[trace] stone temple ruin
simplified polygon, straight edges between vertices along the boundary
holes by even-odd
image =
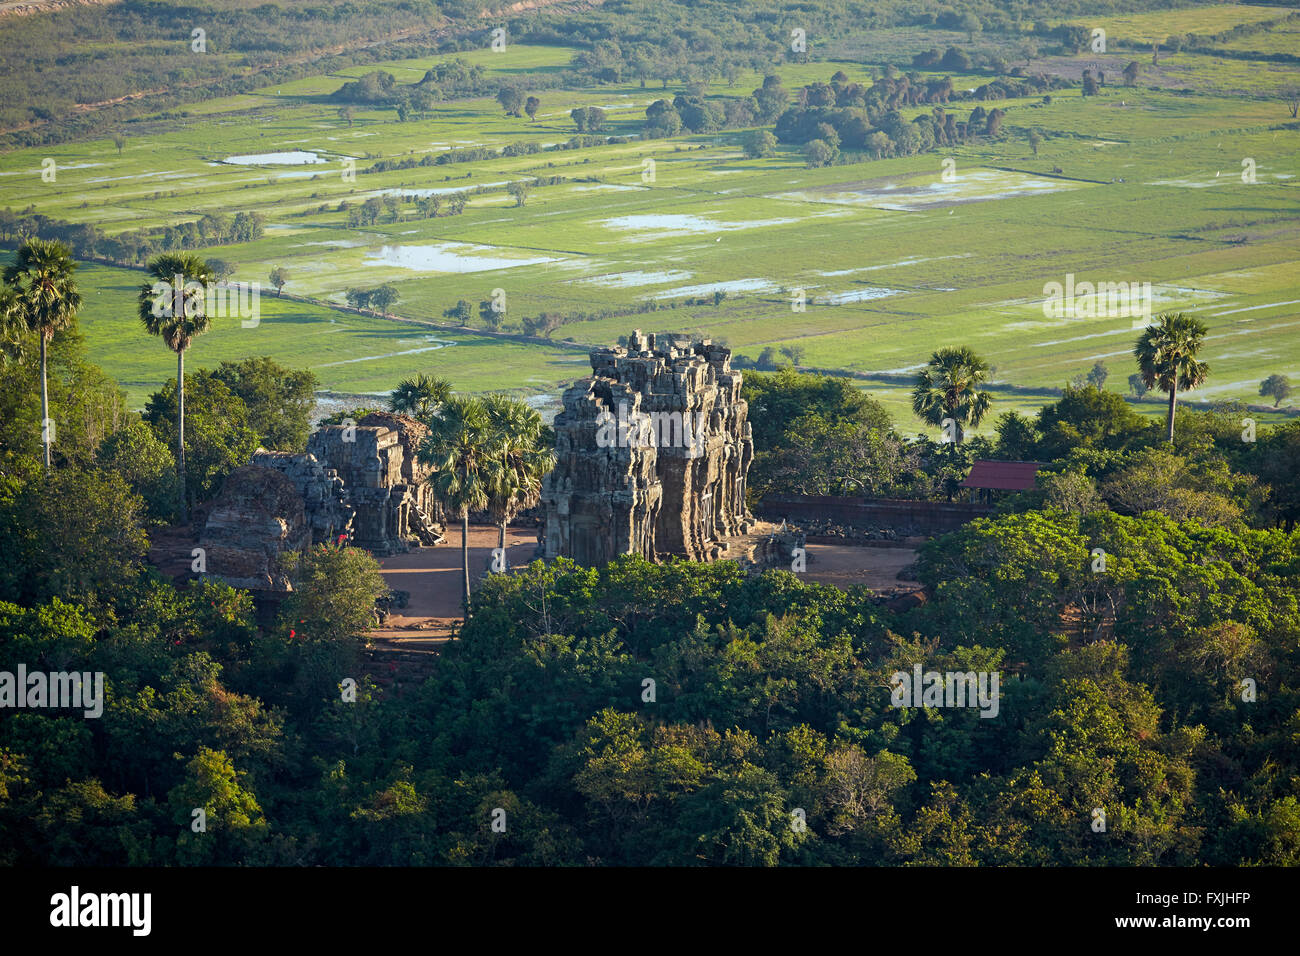
[[[693,344],[684,336],[654,337],[635,330],[626,346],[591,351],[592,376],[567,389],[555,421],[557,466],[545,479],[541,503],[546,523],[540,551],[548,559],[563,555],[585,565],[602,565],[620,554],[636,554],[651,560],[673,555],[696,561],[711,561],[728,555],[728,538],[748,533],[755,523],[744,502],[745,481],[754,453],[746,403],[740,396],[743,377],[730,369],[730,350],[707,339]]]
[[[280,554],[342,539],[382,556],[442,541],[431,489],[425,481],[431,469],[417,461],[416,451],[429,430],[413,418],[387,413],[372,413],[355,425],[324,426],[311,435],[305,454],[257,450],[250,463],[232,472],[211,507],[198,544],[205,552],[206,570],[235,586],[270,596],[290,591],[289,581],[279,567]]]
[[[432,545],[441,540],[441,528],[432,520],[436,510],[432,489],[425,481],[433,469],[417,461],[417,451],[429,428],[411,417],[387,413],[371,413],[354,426],[337,425],[320,427],[309,439],[306,452],[336,472],[343,481],[349,505],[357,511],[351,543],[381,556],[406,550],[414,544]]]

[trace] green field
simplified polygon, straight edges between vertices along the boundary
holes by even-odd
[[[1223,49],[1255,53],[1300,55],[1300,18],[1295,18],[1274,26],[1267,31],[1229,40],[1219,46]]]
[[[1226,31],[1239,24],[1250,24],[1281,19],[1287,16],[1292,10],[1279,6],[1242,4],[1226,4],[1197,6],[1179,10],[1169,10],[1082,19],[1074,18],[1067,22],[1105,29],[1109,40],[1121,39],[1144,43],[1158,41],[1162,43],[1170,36],[1193,33],[1207,35]]]
[[[1212,327],[1205,354],[1213,376],[1195,399],[1256,401],[1259,381],[1275,371],[1300,379],[1300,220],[1297,215],[1300,132],[1277,96],[1237,95],[1228,73],[1223,92],[1111,86],[1087,99],[1075,87],[1051,97],[981,103],[1008,110],[1000,139],[916,156],[810,170],[793,147],[765,160],[744,159],[738,130],[366,175],[371,161],[434,154],[462,146],[565,142],[576,133],[568,111],[577,105],[606,108],[608,135],[636,135],[648,103],[675,92],[631,83],[577,91],[541,90],[537,122],[507,117],[491,99],[442,103],[428,119],[398,123],[393,110],[357,110],[350,129],[327,94],[366,67],[191,107],[188,117],[131,123],[122,156],[107,139],[0,156],[0,206],[93,223],[110,232],[182,222],[209,212],[259,211],[270,223],[261,241],[206,250],[239,266],[235,279],[265,283],[272,265],[289,270],[288,294],[341,304],[347,288],[396,284],[398,316],[437,323],[458,298],[476,303],[503,289],[508,326],[543,311],[623,314],[561,326],[548,346],[401,323],[262,294],[262,323],[254,330],[226,322],[194,345],[192,365],[266,353],[291,366],[312,368],[330,393],[379,394],[413,371],[433,371],[470,391],[505,389],[552,398],[585,368],[582,351],[559,343],[608,344],[637,327],[708,334],[753,358],[767,346],[799,345],[804,367],[899,375],[917,368],[939,346],[969,344],[994,363],[998,382],[1049,390],[1103,361],[1110,370],[1108,389],[1126,391],[1134,324],[1131,318],[1048,318],[1042,309],[1047,282],[1150,282],[1153,310],[1191,309]],[[141,332],[133,314],[140,273],[96,266],[82,272],[90,292],[82,323],[96,361],[121,380],[136,405],[175,370],[170,352]],[[391,192],[483,188],[461,216],[350,227],[337,204]],[[567,64],[571,50],[513,45],[504,53],[459,54],[516,80]],[[781,66],[786,87],[828,78],[837,68],[865,83],[876,64],[835,61]],[[323,162],[305,166],[230,164],[228,156],[313,151]],[[864,379],[910,431],[903,385]],[[522,209],[504,192],[505,182],[562,176],[562,184],[535,188]],[[1179,53],[1160,67],[1184,67],[1211,83],[1218,68],[1206,57]],[[382,65],[404,83],[419,79],[433,58]],[[753,72],[710,93],[741,96],[762,80]],[[998,410],[1034,408],[1044,396],[999,396]],[[57,163],[57,181],[40,181],[45,157]],[[988,81],[974,75],[953,77],[959,90]],[[803,312],[791,308],[797,288],[813,299]],[[1231,7],[1242,23],[1267,8]],[[1035,157],[1026,138],[1032,128],[1044,136]],[[349,156],[360,172],[351,183],[342,175]],[[726,291],[720,304],[684,305]],[[1230,70],[1250,71],[1251,61],[1229,60]],[[1246,159],[1253,163],[1255,182],[1242,181]],[[633,314],[652,299],[660,311]],[[962,119],[974,102],[951,106]]]
[[[235,361],[253,355],[271,355],[288,366],[314,369],[328,392],[371,397],[388,394],[395,380],[420,372],[439,374],[465,389],[489,388],[527,395],[538,394],[540,385],[579,376],[586,365],[585,355],[577,350],[504,342],[481,335],[454,333],[277,298],[273,293],[262,296],[257,325],[246,329],[238,318],[215,322],[211,333],[197,338],[187,356],[187,367],[214,367],[221,361]],[[175,356],[159,341],[145,336],[130,304],[141,283],[139,272],[91,264],[82,266],[78,276],[86,303],[79,322],[91,351],[92,360],[115,375],[137,407],[164,381],[175,376]]]

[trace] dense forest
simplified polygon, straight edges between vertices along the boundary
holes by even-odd
[[[949,498],[972,455],[1030,458],[1049,463],[1038,490],[1004,498],[995,513],[924,545],[913,571],[931,599],[903,609],[866,591],[807,584],[791,571],[622,559],[596,570],[561,559],[477,583],[470,618],[421,685],[382,689],[364,674],[365,632],[386,589],[370,554],[344,545],[315,547],[287,562],[296,590],[270,617],[244,593],[206,577],[176,587],[145,562],[150,536],[175,517],[176,381],[167,384],[138,416],[85,354],[72,313],[54,330],[48,351],[49,401],[59,429],[50,470],[41,467],[40,352],[31,324],[6,325],[0,435],[0,671],[25,666],[105,673],[105,707],[99,719],[6,709],[0,717],[0,862],[7,864],[480,864],[611,865],[942,864],[1107,865],[1300,863],[1300,816],[1292,762],[1300,712],[1295,634],[1300,624],[1300,422],[1243,435],[1239,410],[1185,411],[1155,424],[1091,382],[1073,385],[1035,417],[1001,415],[993,439],[960,434],[990,411],[978,390],[949,402],[939,377],[981,362],[969,349],[940,350],[916,380],[916,413],[959,418],[958,440],[944,445],[907,438],[881,407],[844,381],[793,372],[746,375],[756,445],[755,486],[844,493],[838,477],[851,473],[890,495]],[[192,501],[207,500],[256,447],[303,448],[314,380],[259,358],[186,374],[186,445]],[[917,667],[1001,675],[996,719],[968,709],[900,708],[891,701],[891,675]],[[1158,333],[1198,328],[1185,317],[1162,317],[1135,347],[1139,376],[1162,388]],[[27,313],[29,249],[9,271],[8,316]],[[422,382],[428,396],[403,408],[467,408]],[[191,831],[193,808],[206,808],[206,834]]]

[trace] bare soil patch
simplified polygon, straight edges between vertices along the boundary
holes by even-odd
[[[879,590],[910,586],[920,589],[921,583],[898,577],[899,572],[915,561],[919,540],[909,540],[910,547],[878,547],[850,544],[822,544],[810,543],[806,546],[808,556],[807,571],[800,577],[810,582],[829,585],[845,589],[857,585]]]
[[[414,649],[428,649],[449,639],[461,619],[461,544],[459,527],[448,527],[446,543],[433,547],[427,547],[379,559],[381,570],[389,589],[409,592],[407,607],[394,610],[383,626],[369,633],[371,638],[391,645]],[[498,546],[499,531],[496,527],[471,525],[469,540],[471,588],[490,562],[492,549]],[[536,528],[509,528],[506,537],[507,559],[510,566],[527,564],[533,559],[537,538]]]

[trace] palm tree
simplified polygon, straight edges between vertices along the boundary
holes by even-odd
[[[1173,443],[1177,391],[1190,391],[1202,385],[1208,377],[1209,365],[1196,359],[1209,328],[1189,314],[1165,312],[1156,317],[1156,323],[1147,326],[1133,348],[1142,381],[1148,389],[1155,388],[1168,393],[1167,440]]]
[[[430,479],[436,497],[445,511],[460,518],[462,526],[463,604],[465,620],[470,616],[470,584],[468,548],[469,512],[487,507],[499,460],[492,421],[482,400],[470,397],[450,396],[443,404],[439,416],[430,420],[431,433],[420,445],[418,455],[421,461],[436,468]]]
[[[499,547],[504,557],[507,526],[520,512],[535,505],[540,498],[543,478],[556,464],[553,450],[544,444],[545,426],[539,413],[520,400],[494,393],[484,403],[493,427],[497,451],[500,457],[498,467],[493,471],[488,506],[489,512],[499,528]]]
[[[388,403],[390,411],[412,415],[423,420],[450,398],[452,393],[450,383],[441,378],[428,376],[421,373],[413,379],[403,379],[391,394]]]
[[[27,331],[22,315],[19,297],[15,290],[7,286],[0,286],[0,368],[11,362],[18,363],[24,359],[24,336]]]
[[[29,239],[18,248],[15,262],[4,271],[4,280],[14,291],[5,308],[13,321],[39,337],[40,359],[42,439],[44,448],[44,467],[47,472],[51,469],[51,442],[47,381],[48,344],[55,333],[72,325],[83,300],[72,277],[76,264],[68,247],[61,242]]]
[[[205,286],[214,279],[214,273],[208,262],[191,253],[165,253],[149,261],[146,273],[156,281],[142,286],[139,296],[138,314],[145,328],[150,334],[158,336],[177,356],[178,435],[177,448],[181,522],[188,520],[184,434],[185,406],[184,353],[190,346],[194,338],[210,330],[211,320],[206,311]],[[157,290],[160,284],[166,285],[168,291],[160,295]]]
[[[954,444],[960,443],[966,428],[977,428],[988,412],[992,398],[989,392],[980,390],[978,386],[988,381],[990,373],[988,364],[969,348],[943,348],[933,353],[928,365],[918,373],[913,391],[912,402],[914,413],[929,425],[941,427],[945,419],[952,419],[957,425]]]

